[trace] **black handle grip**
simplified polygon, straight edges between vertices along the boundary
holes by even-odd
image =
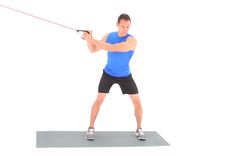
[[[86,33],[90,34],[90,31],[88,30],[76,30],[77,32],[81,32],[79,31],[84,32],[88,32]]]

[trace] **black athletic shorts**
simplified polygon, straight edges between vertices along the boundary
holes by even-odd
[[[98,92],[101,93],[109,93],[109,91],[113,84],[118,83],[122,91],[123,94],[136,94],[138,93],[138,89],[134,80],[133,79],[131,73],[129,76],[125,77],[115,77],[108,74],[104,71],[103,70],[103,74],[100,80],[99,86],[98,88]]]

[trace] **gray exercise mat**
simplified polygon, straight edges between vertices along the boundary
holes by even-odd
[[[38,131],[37,134],[36,143],[36,147],[38,148],[63,147],[121,147],[142,146],[167,146],[169,145],[157,132],[153,131],[145,131],[145,135],[147,138],[147,140],[143,141],[138,140],[134,134],[134,132],[128,131],[96,131],[95,135],[96,139],[93,141],[85,140],[84,137],[85,131]]]

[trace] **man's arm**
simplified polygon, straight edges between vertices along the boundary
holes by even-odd
[[[93,42],[98,48],[99,46],[99,49],[102,49],[113,52],[126,52],[130,50],[135,50],[137,43],[136,39],[134,37],[130,37],[124,42],[123,42],[116,44],[110,44],[103,41],[98,41],[93,39],[92,43]]]
[[[89,48],[90,52],[95,52],[96,48],[95,45],[88,41],[87,42],[87,47]]]
[[[87,42],[87,45],[91,53],[96,52],[102,49],[99,45],[94,44],[93,40],[94,40],[91,34],[84,34],[84,37]],[[108,35],[107,33],[105,36],[104,34],[104,37],[98,42],[105,42]]]

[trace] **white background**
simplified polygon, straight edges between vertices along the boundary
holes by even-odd
[[[76,155],[119,155],[123,154],[168,156],[177,155],[183,156],[216,155],[235,155],[235,132],[236,76],[236,59],[235,55],[236,49],[236,14],[234,1],[224,0],[200,0],[196,1],[182,0],[149,1],[107,0],[63,0],[59,1],[53,0],[29,0],[13,1],[1,0],[0,4],[9,6],[75,28],[92,30],[95,38],[100,39],[105,33],[117,30],[116,25],[117,17],[122,13],[128,13],[132,19],[131,34],[135,36],[138,41],[138,47],[130,63],[133,76],[139,88],[143,107],[143,129],[156,131],[172,145],[168,147],[111,148],[36,149],[36,131],[55,130],[86,130],[89,123],[90,108],[95,99],[97,92],[97,86],[104,66],[106,62],[106,51],[101,51],[92,55],[88,50],[85,43],[76,32],[0,7],[0,150],[0,155],[30,155],[39,156],[56,155],[61,156]],[[118,86],[114,85],[106,99],[102,107],[96,123],[96,130],[135,130],[136,126],[132,104],[128,96],[123,96]]]

